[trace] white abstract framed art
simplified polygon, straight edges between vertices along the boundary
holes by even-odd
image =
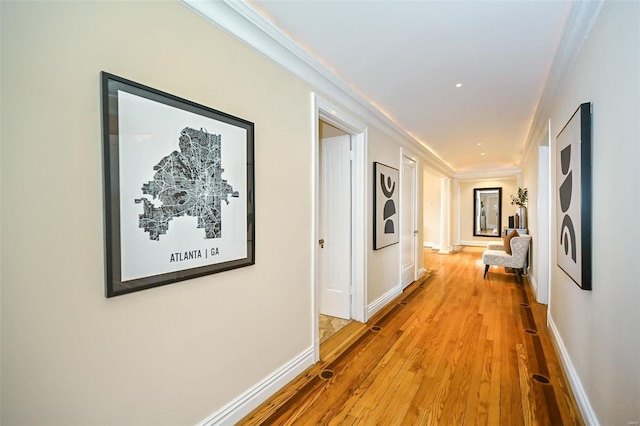
[[[582,290],[592,290],[592,125],[592,103],[582,103],[556,137],[556,182],[557,264]]]
[[[378,162],[374,162],[374,236],[373,240],[374,250],[377,250],[399,242],[399,194],[400,190],[399,185],[399,170],[388,166]]]

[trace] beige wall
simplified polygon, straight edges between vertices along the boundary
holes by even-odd
[[[555,188],[555,137],[582,102],[593,102],[593,145],[592,166],[593,188],[593,252],[592,256],[593,291],[582,291],[557,265],[557,232],[554,213],[552,217],[550,321],[556,327],[582,392],[600,425],[625,425],[640,421],[640,317],[639,254],[640,228],[635,225],[640,207],[640,167],[640,129],[638,125],[640,114],[640,4],[636,2],[606,2],[574,67],[566,76],[554,99],[551,112],[552,138],[551,156],[552,188]],[[524,169],[537,168],[533,156]],[[523,173],[526,185],[533,173]],[[556,209],[556,195],[552,199],[552,212]]]
[[[343,131],[321,120],[320,122],[319,133],[320,139],[346,135],[347,134]]]
[[[396,244],[377,250],[373,250],[373,189],[367,191],[367,219],[368,223],[366,229],[370,232],[368,236],[368,286],[367,303],[370,305],[383,296],[395,287],[400,286],[400,268],[394,265],[399,264],[400,250],[400,244]],[[373,182],[373,162],[379,162],[402,171],[402,158],[403,148],[388,135],[375,127],[370,127],[368,133],[369,144],[367,148],[367,174],[368,188],[372,188]],[[421,175],[426,163],[423,153],[418,152],[412,148],[404,147],[404,152],[411,156],[415,155],[417,162],[416,178],[417,210],[417,217],[419,234],[417,240],[418,242],[422,241],[423,193]],[[421,246],[419,242],[416,251],[416,270],[421,270],[424,266]],[[393,268],[388,266],[394,264]],[[389,283],[394,283],[393,287]]]
[[[367,303],[370,304],[374,302],[386,293],[393,287],[388,284],[393,282],[395,287],[400,285],[400,269],[387,267],[392,262],[399,259],[400,253],[400,244],[396,244],[377,250],[373,250],[373,190],[368,191],[367,214],[368,225],[366,229],[370,232],[368,243],[368,285]],[[368,148],[367,174],[368,188],[373,188],[373,162],[381,162],[400,171],[400,147],[392,143],[390,137],[384,133],[374,128],[368,132],[369,143]]]
[[[511,205],[510,196],[517,194],[517,186],[515,177],[505,177],[507,178],[476,180],[459,180],[460,195],[459,199],[454,202],[458,205],[453,208],[459,208],[460,214],[459,224],[454,224],[454,226],[459,226],[460,241],[462,245],[470,244],[481,244],[492,241],[496,241],[495,237],[483,237],[473,236],[473,216],[474,212],[473,201],[474,194],[473,193],[474,188],[481,188],[502,187],[502,224],[501,229],[508,225],[508,216],[516,214],[516,206]]]
[[[1,230],[2,424],[68,424],[169,425],[198,423],[308,349],[312,344],[313,140],[311,136],[311,87],[176,2],[1,2],[1,72]],[[103,70],[255,122],[256,190],[256,265],[114,298],[104,299],[104,227],[100,106],[100,74]],[[369,241],[367,299],[369,304],[399,285],[399,245],[375,251]],[[385,133],[369,125],[367,158],[367,239],[372,242],[372,161],[378,161],[400,168],[400,145]]]
[[[530,262],[528,271],[529,279],[537,296],[540,292],[538,288],[539,284],[547,285],[548,280],[546,271],[541,273],[538,268],[538,260],[540,255],[548,257],[548,232],[544,233],[540,233],[540,215],[548,215],[548,210],[542,211],[539,208],[539,155],[538,148],[536,145],[531,151],[527,159],[527,166],[523,167],[522,176],[522,186],[528,188],[528,201],[527,205],[528,219],[528,227],[529,233],[532,237],[529,256]],[[540,143],[548,143],[548,137],[546,133]],[[543,263],[548,269],[548,261]]]
[[[424,244],[440,250],[441,230],[441,176],[426,169],[423,174],[423,236],[422,240]]]
[[[2,424],[155,424],[196,424],[311,345],[310,288],[311,183],[309,135],[311,131],[309,87],[175,2],[44,2],[2,3],[2,266]],[[111,299],[104,299],[102,162],[99,72],[105,70],[254,122],[256,126],[256,265]]]

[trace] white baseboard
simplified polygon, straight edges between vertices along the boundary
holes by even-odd
[[[542,296],[541,295],[541,291],[539,285],[535,277],[531,272],[531,268],[528,273],[527,276],[530,283],[530,286],[535,297],[537,303],[548,305],[548,299],[546,299]]]
[[[367,309],[368,313],[367,318],[370,318],[381,309],[402,293],[402,289],[400,285],[398,285],[390,290],[372,303],[368,305]]]
[[[198,426],[219,426],[234,425],[243,418],[309,367],[314,364],[313,355],[313,347],[310,347],[257,384],[242,394],[198,424]]]
[[[437,249],[439,250],[441,247],[441,245],[433,242],[424,242],[423,245],[424,248],[428,248]]]
[[[527,276],[529,281],[532,292],[533,293],[535,297],[537,302],[540,303],[538,300],[538,285],[537,281],[531,273],[530,272]]]
[[[469,246],[486,247],[488,242],[489,241],[462,241],[459,243],[463,246]]]
[[[562,364],[570,385],[575,396],[579,409],[586,424],[592,426],[599,426],[600,424],[586,394],[585,390],[582,384],[556,326],[550,313],[548,315],[548,325],[556,347],[559,353]]]
[[[420,268],[418,271],[416,280],[417,280],[421,278],[426,274],[427,270],[423,267],[424,268]]]

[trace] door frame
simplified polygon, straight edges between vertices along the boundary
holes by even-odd
[[[313,218],[312,263],[312,288],[311,296],[312,304],[311,317],[313,350],[315,362],[320,359],[319,350],[319,248],[318,241],[321,237],[319,233],[320,181],[320,153],[319,122],[321,120],[343,131],[351,136],[351,262],[351,286],[352,290],[351,313],[352,319],[363,323],[368,320],[366,307],[367,293],[365,284],[367,280],[367,249],[368,241],[366,229],[367,222],[366,209],[366,182],[367,126],[356,118],[312,91],[311,95],[312,115],[313,170],[312,183],[314,193],[312,211]]]
[[[550,248],[553,247],[554,241],[551,234],[551,225],[555,219],[554,213],[550,210],[556,193],[551,186],[552,176],[551,149],[553,138],[551,131],[551,120],[549,119],[547,124],[546,141],[542,140],[538,147],[538,225],[537,264],[533,264],[537,269],[536,278],[537,284],[536,299],[539,303],[547,304],[549,310],[551,305],[550,294],[550,290],[553,262]],[[537,247],[534,241],[533,248]]]
[[[421,234],[419,224],[419,199],[418,195],[419,189],[419,181],[418,176],[421,175],[421,166],[418,155],[404,147],[400,148],[400,181],[401,195],[404,182],[402,170],[403,162],[405,157],[409,159],[415,163],[414,186],[413,190],[414,220],[413,227],[414,231],[413,235],[414,243],[414,275],[413,280],[414,282],[424,273],[418,262],[419,256],[422,249],[422,245],[419,240]],[[399,272],[398,282],[401,289],[405,288],[402,279],[402,259],[402,248],[399,251]],[[400,203],[400,209],[403,209],[403,203],[401,198]],[[401,222],[400,227],[400,231],[403,229],[403,225]],[[402,221],[402,215],[400,215],[400,221]],[[399,245],[402,247],[402,240]],[[401,239],[403,234],[400,232]],[[417,235],[414,230],[418,231]]]

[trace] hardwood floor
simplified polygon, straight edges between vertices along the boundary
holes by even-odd
[[[425,265],[433,274],[408,288],[399,298],[370,320],[368,324],[352,324],[336,336],[338,343],[321,354],[323,360],[312,367],[242,421],[241,425],[476,425],[582,425],[583,421],[561,370],[546,327],[546,306],[535,303],[527,282],[518,285],[513,275],[505,273],[503,268],[492,267],[485,280],[479,252],[466,252],[450,255],[440,255],[426,252]]]

